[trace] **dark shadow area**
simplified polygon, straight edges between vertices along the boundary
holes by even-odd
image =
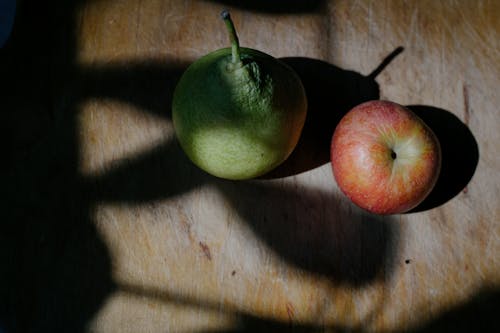
[[[334,331],[332,332],[350,332],[354,333],[363,331],[340,325],[330,326],[326,326],[310,324],[298,324],[298,323],[275,320],[268,318],[264,318],[248,315],[239,315],[239,323],[234,328],[226,329],[202,330],[196,332],[201,333],[252,333],[256,332],[269,333],[317,333]]]
[[[308,102],[308,111],[302,134],[295,149],[287,160],[280,166],[264,177],[266,178],[285,177],[313,169],[329,162],[330,158],[330,145],[332,136],[337,123],[352,107],[363,102],[379,98],[379,89],[376,81],[353,71],[344,70],[336,66],[320,60],[305,58],[282,58],[281,60],[294,69],[301,79],[305,89]]]
[[[446,333],[450,332],[459,333],[477,332],[492,333],[500,332],[500,321],[497,319],[500,312],[500,290],[483,290],[477,294],[470,300],[464,304],[455,307],[440,315],[436,318],[411,331],[413,333]]]
[[[308,102],[308,113],[301,137],[295,149],[287,160],[275,170],[264,176],[264,178],[273,178],[284,177],[296,174],[316,168],[330,161],[330,149],[331,139],[336,126],[342,117],[351,109],[357,105],[370,100],[375,100],[379,98],[379,86],[375,79],[394,58],[403,51],[403,47],[398,47],[385,58],[370,75],[364,76],[356,72],[342,69],[334,65],[321,60],[299,57],[292,57],[280,59],[296,71],[301,79],[304,86]]]
[[[11,37],[5,47],[0,50],[0,79],[2,90],[0,109],[2,123],[4,162],[2,166],[2,196],[0,226],[0,326],[8,332],[83,332],[108,295],[114,288],[111,278],[111,265],[109,253],[91,220],[93,201],[84,190],[82,179],[77,170],[78,160],[77,124],[75,118],[78,108],[77,97],[68,93],[75,84],[75,42],[75,13],[81,2],[61,0],[48,3],[36,1],[18,1],[16,19]]]
[[[257,236],[265,242],[269,248],[290,264],[311,273],[326,276],[334,283],[359,287],[391,274],[393,257],[396,252],[399,228],[392,217],[379,217],[356,210],[347,202],[331,193],[307,188],[297,188],[292,185],[272,185],[263,181],[258,183],[254,182],[238,183],[220,183],[219,188],[253,230]]]
[[[442,152],[442,165],[440,175],[434,188],[427,198],[411,212],[423,211],[437,207],[445,203],[463,191],[472,178],[476,169],[479,159],[479,148],[474,136],[466,124],[465,124],[451,112],[439,108],[422,105],[411,105],[407,107],[417,114],[433,131],[436,135],[440,143]]]
[[[162,117],[171,117],[171,103],[175,87],[182,74],[188,66],[190,62],[181,62],[174,59],[165,59],[161,61],[109,63],[84,67],[79,67],[79,83],[81,91],[80,98],[84,99],[91,98],[109,98],[132,104],[146,111]]]
[[[117,202],[134,204],[176,196],[214,181],[214,177],[197,168],[186,156],[177,141],[171,141],[148,151],[135,158],[119,160],[104,175],[90,176],[86,178],[87,189],[97,202]]]
[[[276,14],[283,13],[298,14],[300,13],[317,12],[324,8],[325,0],[272,0],[274,1],[264,0],[241,1],[237,0],[209,0],[211,1],[219,3],[223,5],[248,11],[272,13]]]

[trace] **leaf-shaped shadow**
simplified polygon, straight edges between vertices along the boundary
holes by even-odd
[[[361,212],[349,203],[338,197],[332,192],[305,187],[299,188],[289,184],[272,184],[267,181],[237,183],[227,182],[218,184],[220,190],[224,193],[235,209],[254,231],[273,251],[290,264],[313,273],[327,276],[332,282],[354,286],[362,286],[391,273],[393,256],[396,252],[399,228],[392,217],[379,217]]]
[[[213,181],[214,178],[194,166],[188,159],[177,142],[172,140],[143,153],[131,159],[124,159],[116,162],[115,165],[102,174],[86,177],[87,190],[97,202],[109,202],[138,203],[161,199],[175,196]]]
[[[173,93],[178,80],[184,71],[188,66],[189,62],[172,59],[163,59],[159,61],[133,62],[123,62],[96,64],[85,66],[79,69],[79,80],[81,95],[81,99],[94,98],[109,98],[132,104],[144,110],[162,117],[166,117],[170,118]]]
[[[281,320],[274,318],[256,315],[251,313],[247,310],[243,310],[241,305],[232,305],[225,302],[223,306],[219,302],[196,298],[189,295],[183,294],[177,292],[135,285],[125,284],[118,284],[118,290],[129,295],[143,298],[143,297],[168,304],[178,305],[202,311],[218,312],[228,316],[234,319],[234,323],[232,327],[211,329],[201,329],[192,332],[215,333],[223,333],[270,332],[278,333],[291,332],[323,332],[327,329],[337,331],[337,330],[344,331],[348,328],[343,325],[338,325],[315,323],[299,323],[295,321],[291,308],[289,314],[289,320]],[[350,325],[349,332],[358,332],[358,330]]]

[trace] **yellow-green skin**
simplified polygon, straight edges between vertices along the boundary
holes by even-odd
[[[304,89],[299,78],[291,68],[271,56],[256,50],[240,47],[241,64],[232,63],[231,48],[225,48],[213,52],[199,59],[188,68],[181,78],[174,92],[172,108],[173,122],[177,137],[183,149],[192,162],[205,171],[217,177],[236,180],[253,178],[265,174],[286,160],[297,144],[305,121],[307,105]]]

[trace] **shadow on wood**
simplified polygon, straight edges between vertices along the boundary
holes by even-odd
[[[176,293],[158,289],[152,289],[131,285],[118,285],[118,290],[137,297],[144,297],[169,304],[174,304],[202,310],[215,311],[234,317],[235,326],[224,329],[199,330],[195,332],[206,333],[233,333],[268,332],[278,333],[295,332],[301,333],[340,332],[349,332],[358,333],[372,331],[370,319],[359,325],[325,324],[319,323],[298,323],[291,318],[287,321],[257,316],[226,304],[223,309],[218,303],[190,297]],[[458,304],[446,310],[434,318],[421,319],[419,326],[409,329],[380,330],[381,333],[399,333],[403,332],[414,333],[465,333],[474,332],[495,333],[500,331],[500,323],[497,319],[497,315],[500,308],[500,293],[498,289],[486,289],[479,292],[463,304]]]
[[[415,333],[437,333],[448,332],[461,333],[476,332],[493,333],[500,332],[500,322],[498,319],[498,314],[500,310],[500,290],[496,289],[487,289],[479,292],[464,304],[458,305],[446,311],[432,320],[424,323],[419,327],[409,332]]]
[[[123,159],[118,161],[102,175],[89,176],[85,178],[86,189],[96,201],[101,203],[114,202],[136,204],[176,196],[217,180],[214,177],[197,168],[185,155],[177,141],[173,140],[141,153],[138,157]]]
[[[129,103],[145,111],[163,117],[170,118],[173,93],[176,85],[182,74],[189,65],[189,62],[172,59],[164,59],[160,61],[129,62],[129,61],[101,64],[96,64],[85,66],[80,66],[78,70],[79,74],[79,88],[81,92],[80,98],[83,100],[90,98],[107,98]]]
[[[360,328],[343,325],[326,325],[311,323],[297,323],[292,316],[288,321],[262,317],[241,310],[236,306],[225,303],[223,308],[220,303],[206,300],[193,298],[189,296],[169,291],[141,286],[119,284],[118,290],[133,297],[146,298],[168,304],[197,309],[201,311],[218,312],[231,317],[234,322],[234,326],[223,329],[200,329],[192,332],[209,333],[245,333],[264,332],[283,333],[288,332],[309,333],[337,331],[362,332]]]
[[[421,105],[411,105],[407,107],[417,114],[433,131],[436,135],[440,143],[442,152],[442,165],[440,175],[434,188],[429,195],[421,204],[410,212],[424,211],[442,205],[457,195],[462,191],[466,191],[466,187],[474,175],[479,159],[479,148],[474,136],[466,124],[465,124],[451,112],[436,107]]]
[[[379,98],[379,86],[375,79],[395,57],[403,51],[403,47],[398,47],[385,58],[370,75],[364,76],[354,71],[342,69],[334,65],[321,60],[301,57],[294,57],[279,59],[295,70],[301,79],[305,89],[308,102],[308,113],[302,134],[297,146],[290,156],[281,166],[267,174],[262,178],[276,178],[289,176],[310,170],[320,166],[330,161],[330,149],[331,139],[336,126],[342,117],[351,109],[357,105],[370,100],[375,100]]]
[[[497,318],[500,307],[500,293],[497,289],[492,291],[483,291],[479,293],[466,303],[450,309],[437,317],[429,321],[425,321],[417,328],[410,330],[384,330],[383,333],[399,333],[403,332],[414,333],[465,333],[474,332],[495,333],[500,331],[500,323]],[[241,314],[239,324],[235,328],[223,330],[206,330],[200,332],[207,333],[235,333],[264,332],[283,333],[287,332],[310,333],[331,332],[349,332],[358,333],[372,331],[366,328],[369,323],[365,323],[365,327],[354,327],[345,325],[325,325],[303,324],[274,320],[266,318],[261,318],[246,314]]]
[[[67,93],[74,86],[76,42],[74,16],[81,1],[51,1],[51,3],[19,0],[15,24],[10,40],[0,52],[0,80],[2,84],[2,98],[0,102],[3,132],[8,138],[2,141],[2,151],[6,160],[2,166],[2,187],[4,192],[1,209],[0,230],[0,327],[8,332],[82,332],[114,287],[111,278],[111,261],[108,250],[91,221],[92,206],[96,203],[86,195],[78,172],[79,148],[75,116],[78,110],[77,99]]]
[[[277,1],[261,0],[243,1],[235,0],[210,0],[219,3],[223,5],[238,8],[249,11],[272,13],[278,14],[279,13],[299,13],[318,12],[325,7],[325,0],[279,0]]]
[[[353,208],[341,198],[332,193],[308,188],[298,188],[291,185],[282,185],[270,184],[266,181],[219,184],[219,188],[257,235],[273,251],[291,265],[310,273],[325,276],[335,284],[341,284],[357,287],[372,283],[391,274],[396,251],[399,228],[393,217],[379,217],[367,214]]]

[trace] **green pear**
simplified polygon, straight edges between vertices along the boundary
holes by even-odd
[[[217,177],[236,180],[254,178],[269,172],[287,159],[297,144],[306,118],[307,102],[305,92],[300,79],[294,71],[284,63],[269,55],[254,49],[240,47],[233,23],[227,11],[223,11],[221,15],[226,24],[232,47],[217,50],[202,57],[189,66],[180,79],[174,91],[172,106],[173,123],[176,135],[182,148],[191,161],[200,168]]]

